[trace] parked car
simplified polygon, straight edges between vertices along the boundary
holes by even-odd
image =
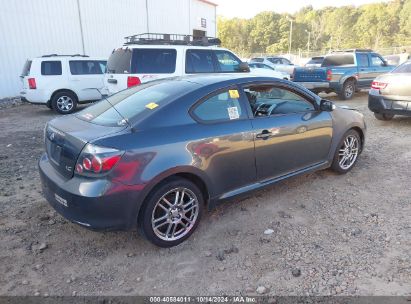
[[[322,64],[324,60],[324,56],[315,56],[317,57],[313,57],[303,66],[308,67],[321,67]]]
[[[268,186],[286,178],[330,167],[340,173],[345,173],[353,168],[363,148],[365,127],[363,115],[357,111],[338,107],[294,83],[277,78],[252,76],[240,74],[201,75],[154,81],[119,92],[75,114],[54,119],[47,124],[45,130],[46,152],[39,161],[39,169],[45,197],[58,212],[71,221],[91,229],[129,229],[138,227],[143,236],[158,246],[167,247],[177,245],[189,237],[196,228],[205,208],[213,208],[220,202],[238,197],[250,191]]]
[[[126,37],[126,42],[123,47],[115,49],[108,60],[107,68],[107,72],[105,76],[105,84],[110,95],[127,88],[157,79],[193,74],[206,73],[226,73],[249,72],[248,64],[243,62],[232,52],[224,48],[218,47],[220,40],[215,38],[203,37],[201,40],[188,35],[164,34],[142,34]]]
[[[290,76],[289,74],[280,71],[276,71],[275,68],[272,67],[268,65],[261,63],[251,63],[249,64],[250,72],[253,74],[261,76],[273,77],[282,79],[289,80]]]
[[[375,117],[380,120],[390,120],[396,115],[404,115],[411,116],[411,59],[397,67],[389,73],[377,77],[373,82],[369,93],[368,106],[371,111],[374,112]]]
[[[104,87],[103,83],[104,73],[107,61],[102,58],[92,57],[81,55],[62,55],[52,54],[27,60],[24,66],[21,78],[23,86],[21,93],[21,99],[30,103],[37,104],[43,104],[61,114],[68,114],[73,112],[76,108],[78,103],[85,103],[101,99],[101,91]]]
[[[392,70],[393,66],[389,66],[380,55],[370,50],[354,49],[356,50],[336,51],[326,55],[320,67],[297,67],[294,72],[294,76],[293,80],[316,93],[323,92],[336,92],[341,99],[351,99],[357,90],[370,88],[371,84],[375,77]]]
[[[266,57],[255,57],[250,60],[249,63],[262,63],[268,65],[272,67],[277,71],[281,71],[286,73],[289,75],[289,79],[292,77],[295,65],[289,60],[282,57],[268,56]]]

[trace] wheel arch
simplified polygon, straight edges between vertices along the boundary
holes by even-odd
[[[134,218],[139,219],[144,204],[148,196],[156,189],[171,179],[176,178],[183,178],[188,180],[194,183],[200,190],[203,195],[205,206],[208,206],[210,200],[213,194],[212,195],[211,188],[212,190],[211,182],[204,173],[202,173],[198,168],[187,166],[170,169],[164,172],[153,178],[150,183],[146,185],[144,189],[138,204],[136,206],[135,214]]]
[[[52,103],[51,102],[56,94],[60,93],[61,92],[68,92],[72,93],[76,98],[78,103],[78,99],[79,100],[77,93],[70,89],[65,89],[65,88],[63,89],[58,89],[54,91],[51,95],[50,99],[49,99],[48,103]]]

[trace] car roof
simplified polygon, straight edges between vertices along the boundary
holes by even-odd
[[[173,79],[186,81],[191,82],[198,84],[202,86],[214,84],[228,82],[226,83],[236,84],[249,82],[256,81],[272,81],[283,82],[283,80],[277,78],[254,75],[250,73],[223,73],[219,74],[203,74],[189,75],[178,77],[176,77]]]
[[[207,46],[184,45],[163,44],[157,44],[159,45],[153,44],[146,45],[136,44],[126,44],[121,47],[123,49],[176,49],[203,49],[224,50],[228,50],[228,49],[213,45]],[[113,50],[117,50],[121,48],[117,48]]]
[[[52,61],[57,59],[59,60],[63,59],[74,60],[92,60],[107,61],[107,58],[99,57],[94,57],[84,56],[78,55],[80,56],[62,55],[58,55],[54,56],[41,56],[33,58],[34,59],[38,59],[48,61]]]

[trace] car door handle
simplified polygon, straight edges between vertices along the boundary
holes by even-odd
[[[117,80],[116,79],[112,79],[110,78],[106,80],[108,81],[106,82],[116,84],[117,82]]]
[[[267,139],[272,136],[272,132],[271,132],[267,130],[263,130],[262,132],[256,135],[256,138],[263,139],[263,140]]]
[[[365,71],[366,69],[361,68],[360,71]]]

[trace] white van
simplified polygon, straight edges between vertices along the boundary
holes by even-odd
[[[249,72],[248,64],[243,62],[232,52],[224,48],[218,47],[220,43],[219,39],[206,37],[196,38],[189,35],[167,34],[142,34],[126,37],[126,43],[121,47],[114,50],[108,60],[105,78],[105,85],[110,95],[124,89],[152,80],[183,75],[203,73],[226,73]]]
[[[102,95],[101,92],[104,87],[104,74],[107,60],[100,58],[90,57],[82,55],[59,55],[53,54],[26,60],[21,77],[23,85],[23,89],[20,94],[22,100],[35,104],[43,104],[56,111],[62,114],[68,114],[74,111],[78,103],[84,103],[101,99]]]

